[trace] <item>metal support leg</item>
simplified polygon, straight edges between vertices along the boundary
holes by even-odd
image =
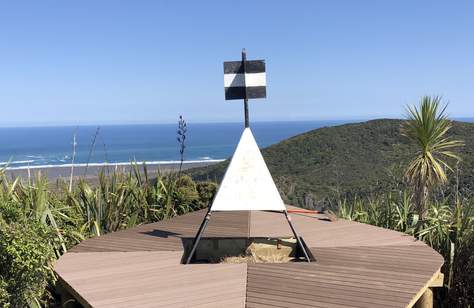
[[[291,221],[291,217],[289,216],[287,211],[285,210],[284,212],[291,229],[294,235],[301,250],[302,250],[305,257],[308,263],[312,262],[311,261],[307,252],[299,236],[296,232]]]
[[[186,261],[186,264],[189,264],[191,261],[195,253],[195,251],[203,233],[210,219],[211,215],[211,214],[210,207],[202,223],[201,224],[199,229],[193,241],[193,245],[191,250]]]
[[[245,86],[244,103],[244,114],[245,124],[245,128],[248,128],[249,126],[249,121],[248,102],[247,93],[247,89]],[[242,50],[242,63],[244,79],[244,85],[245,83],[246,63],[246,51],[244,47]]]

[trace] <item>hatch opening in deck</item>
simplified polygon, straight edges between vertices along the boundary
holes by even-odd
[[[193,258],[191,264],[202,263],[281,263],[305,261],[304,255],[298,245],[296,239],[292,238],[246,237],[229,237],[225,238],[219,237],[209,238],[201,238]],[[193,242],[193,238],[183,238],[184,253],[182,259],[182,263],[184,264],[190,252]],[[310,256],[313,262],[314,257]]]

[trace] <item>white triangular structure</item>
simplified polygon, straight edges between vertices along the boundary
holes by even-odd
[[[267,167],[250,128],[245,128],[232,159],[212,204],[210,211],[262,210],[285,211],[286,208],[275,184]]]

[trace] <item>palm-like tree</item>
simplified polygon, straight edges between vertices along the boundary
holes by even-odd
[[[451,126],[451,122],[447,117],[445,113],[447,105],[441,106],[441,98],[424,96],[421,100],[419,107],[414,106],[407,108],[407,120],[402,124],[401,133],[416,143],[419,148],[414,157],[406,169],[405,176],[409,183],[414,186],[415,192],[415,199],[419,216],[422,220],[425,216],[429,194],[434,188],[447,183],[447,179],[446,170],[452,170],[449,164],[449,158],[459,162],[460,158],[452,150],[463,145],[463,141],[451,139],[447,134]]]

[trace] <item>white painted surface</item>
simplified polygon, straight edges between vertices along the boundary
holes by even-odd
[[[266,73],[249,73],[245,74],[245,82],[247,87],[266,86]]]
[[[241,138],[227,170],[211,207],[211,211],[259,210],[270,210],[281,211],[285,210],[285,206],[258,147],[254,137],[250,129],[246,128],[243,132]]]
[[[249,87],[262,86],[266,86],[266,73],[246,73],[244,81],[244,74],[224,74],[224,87]]]

